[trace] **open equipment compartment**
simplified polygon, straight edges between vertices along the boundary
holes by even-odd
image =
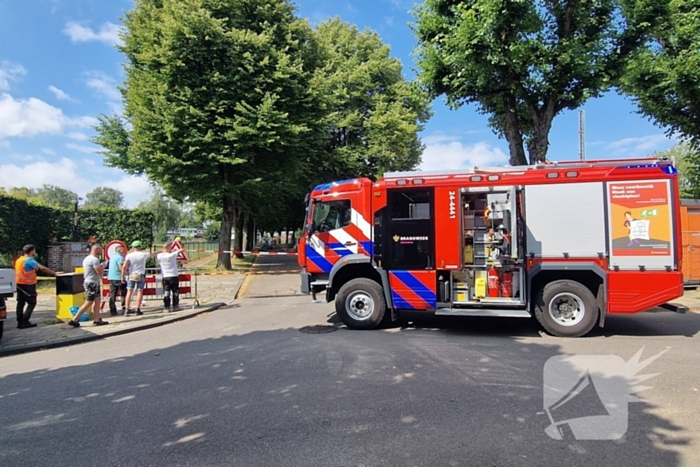
[[[461,188],[461,234],[463,253],[461,270],[450,272],[450,298],[453,307],[487,306],[492,305],[522,307],[526,302],[525,291],[524,248],[521,190],[516,187]]]

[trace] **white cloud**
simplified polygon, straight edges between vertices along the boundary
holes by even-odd
[[[86,83],[87,85],[98,93],[112,100],[121,100],[121,93],[117,88],[117,84],[115,79],[101,71],[94,70],[86,73],[87,78]]]
[[[0,147],[2,147],[6,148],[10,146],[10,145],[9,141],[1,140],[0,141]]]
[[[77,132],[70,132],[65,135],[69,138],[78,141],[86,141],[90,138],[89,137],[83,133]]]
[[[604,147],[615,157],[623,156],[632,157],[639,157],[648,156],[658,150],[672,145],[676,140],[669,138],[663,134],[654,134],[640,137],[630,137],[621,139],[608,144]]]
[[[387,16],[383,18],[383,22],[386,26],[391,28],[392,27],[394,26],[394,17],[392,16]]]
[[[62,90],[52,85],[48,86],[48,88],[50,92],[51,91],[58,100],[66,100],[70,101],[73,100],[69,95]]]
[[[44,133],[51,134],[56,134],[60,133],[67,119],[61,110],[35,98],[23,99],[15,99],[7,94],[0,94],[0,137],[32,136]]]
[[[439,141],[439,138],[449,138],[451,137],[436,135],[437,140],[426,144],[426,148],[423,154],[422,162],[418,169],[427,171],[440,170],[446,170],[469,169],[476,167],[497,166],[502,166],[508,164],[509,158],[500,148],[491,146],[484,142],[480,142],[466,145],[458,141]],[[423,141],[430,141],[430,136]]]
[[[92,116],[81,116],[75,117],[69,119],[66,126],[85,128],[92,127],[98,124],[99,122],[97,118]]]
[[[38,188],[45,184],[53,184],[75,192],[84,198],[86,194],[98,186],[107,186],[123,191],[126,206],[133,207],[140,201],[147,199],[150,195],[151,186],[146,178],[126,175],[117,169],[103,168],[83,161],[79,164],[75,161],[64,157],[55,162],[40,161],[23,165],[9,164],[0,164],[0,185],[7,188],[12,187],[25,186],[29,188]],[[85,165],[90,165],[90,171],[83,170]],[[87,173],[89,177],[83,177]],[[28,156],[25,160],[30,160]],[[32,174],[28,178],[27,174]]]
[[[97,118],[89,116],[69,117],[63,114],[62,110],[36,98],[20,99],[15,99],[8,94],[2,93],[0,97],[0,138],[7,137],[28,137],[43,134],[60,134],[67,127],[87,127],[97,124]]]
[[[17,81],[26,74],[26,70],[21,65],[17,64],[7,61],[0,61],[0,90],[5,91],[9,90],[11,81]]]
[[[41,147],[41,152],[48,155],[53,155],[55,156],[56,154],[52,149],[43,147],[42,149]]]
[[[79,145],[73,143],[69,143],[65,145],[68,149],[88,154],[96,154],[98,150],[98,148],[94,146]]]
[[[89,27],[81,25],[82,24],[72,21],[68,21],[63,31],[66,35],[70,37],[71,41],[75,43],[84,42],[99,41],[111,45],[121,45],[122,41],[119,36],[119,33],[121,29],[119,25],[113,23],[107,22],[102,25],[98,31],[96,31]]]

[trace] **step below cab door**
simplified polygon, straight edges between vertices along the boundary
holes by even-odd
[[[435,310],[436,306],[434,188],[407,188],[405,189],[389,189],[387,195],[386,223],[384,221],[383,244],[384,268],[388,270],[392,298],[394,307],[400,310]]]

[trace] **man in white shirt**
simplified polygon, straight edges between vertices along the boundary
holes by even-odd
[[[179,275],[177,262],[177,258],[180,250],[177,248],[172,248],[172,242],[166,242],[163,246],[163,251],[156,256],[157,260],[161,268],[163,288],[163,297],[164,307],[166,311],[179,311]],[[171,302],[171,293],[172,295],[172,309],[170,308]]]
[[[94,318],[94,325],[100,326],[109,324],[100,318],[101,296],[101,285],[102,277],[106,264],[100,262],[100,257],[102,253],[102,249],[100,245],[93,245],[90,254],[83,261],[84,288],[85,290],[85,301],[73,318],[67,323],[73,327],[80,327],[79,318],[92,307]]]
[[[122,270],[122,282],[127,283],[126,306],[126,315],[142,315],[141,309],[145,284],[146,268],[146,261],[151,255],[150,253],[141,251],[142,243],[137,240],[131,243],[132,250],[125,258]],[[131,301],[135,289],[137,289],[136,310],[131,309]]]

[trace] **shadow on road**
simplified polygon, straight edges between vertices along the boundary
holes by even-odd
[[[672,466],[682,464],[678,450],[690,451],[690,432],[657,414],[658,408],[647,402],[630,403],[626,434],[615,441],[575,440],[576,424],[566,423],[566,414],[601,415],[601,400],[574,397],[561,411],[548,415],[543,404],[543,370],[548,361],[562,353],[557,344],[506,338],[515,335],[537,335],[537,329],[519,320],[469,320],[443,328],[440,319],[437,333],[430,323],[404,331],[353,332],[343,329],[327,334],[308,335],[291,328],[189,342],[136,355],[88,365],[8,375],[1,378],[0,465],[45,465],[49,458],[54,465],[236,465],[255,466],[288,465],[320,466],[421,465],[575,466],[636,464]],[[630,381],[615,374],[596,380],[596,387],[617,388],[609,398],[621,411],[632,389]],[[556,375],[579,375],[581,368],[566,360],[557,360]],[[553,420],[561,424],[553,430],[564,438],[556,441],[544,432]],[[664,349],[663,343],[650,343],[644,358]],[[663,367],[663,355],[647,372]],[[559,379],[552,385],[566,395]],[[70,349],[81,353],[90,347],[77,346]]]
[[[392,329],[397,330],[416,329],[442,331],[459,335],[465,335],[501,337],[540,337],[545,334],[535,319],[519,318],[455,317],[432,316],[424,313],[414,312],[409,314],[404,314],[397,321],[382,323],[381,329]],[[626,315],[608,315],[603,328],[596,327],[585,337],[644,336],[676,336],[695,337],[700,331],[700,314],[694,313],[679,314],[667,311],[660,311]],[[343,325],[340,319],[334,311],[328,315],[328,324]]]

